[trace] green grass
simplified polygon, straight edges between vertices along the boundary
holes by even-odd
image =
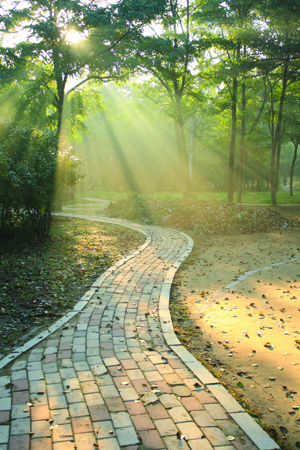
[[[242,204],[264,204],[271,205],[271,196],[270,191],[255,192],[253,191],[247,191],[242,197]],[[290,197],[289,192],[283,191],[279,191],[276,196],[277,202],[279,204],[300,204],[300,191],[295,191],[294,196]],[[197,198],[208,201],[227,201],[227,192],[217,192],[213,193],[209,192],[197,193]],[[236,203],[236,193],[234,193],[234,203]]]
[[[129,192],[117,192],[97,189],[99,190],[91,190],[86,192],[82,191],[76,191],[75,196],[76,197],[73,201],[67,200],[63,203],[76,203],[78,198],[91,198],[106,199],[116,201],[124,199],[129,196]],[[242,204],[264,204],[271,205],[271,198],[270,191],[255,192],[247,191],[242,198]],[[197,199],[202,200],[215,202],[216,201],[227,201],[227,192],[216,192],[202,191],[204,192],[192,193]],[[279,191],[276,196],[278,204],[300,204],[300,191],[295,191],[293,197],[289,196],[289,192],[283,191]],[[182,194],[178,192],[158,192],[153,195],[154,199],[165,200],[169,200],[182,199]],[[234,195],[234,203],[236,203],[236,192]]]
[[[78,198],[93,198],[117,201],[127,197],[130,193],[125,191],[121,192],[117,192],[108,190],[100,189],[94,189],[96,190],[82,191],[76,190],[74,196],[75,194],[75,200]],[[68,200],[67,203],[71,203]]]
[[[271,204],[270,192],[254,192],[248,191],[243,195],[242,202],[246,203],[261,204],[259,203],[267,204]],[[295,191],[293,196],[291,197],[288,192],[284,191],[279,191],[276,196],[277,204],[300,204],[300,191]]]

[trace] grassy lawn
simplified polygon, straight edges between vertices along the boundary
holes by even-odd
[[[242,196],[242,204],[264,204],[271,205],[271,197],[269,191],[256,192],[248,191]],[[293,196],[291,197],[288,192],[284,191],[279,191],[276,196],[277,202],[279,204],[300,204],[300,191],[295,191]],[[223,192],[216,193],[199,193],[196,198],[208,201],[212,200],[215,201],[227,201],[227,193]],[[234,203],[236,203],[236,192],[234,195]]]
[[[105,190],[100,190],[85,191],[76,191],[74,201],[75,203],[77,198],[90,198],[107,199],[113,201],[117,201],[125,199],[129,196],[129,192],[116,192]],[[252,191],[247,191],[242,198],[242,204],[265,204],[270,205],[271,203],[270,191],[264,191],[260,192]],[[193,192],[192,197],[209,202],[212,201],[227,201],[227,192],[214,192],[205,191],[197,193]],[[295,190],[292,198],[287,191],[279,191],[276,197],[278,204],[300,204],[300,190]],[[159,192],[151,196],[155,199],[162,200],[171,200],[182,199],[182,194],[178,192],[170,193],[172,192]],[[234,195],[234,204],[236,201],[236,192]],[[68,199],[65,203],[71,203]]]
[[[2,288],[0,299],[0,328],[1,342],[0,353],[4,354],[10,351],[17,339],[20,339],[33,329],[42,329],[70,310],[96,279],[116,261],[124,255],[137,248],[145,239],[142,235],[129,229],[114,225],[105,225],[98,222],[70,219],[54,218],[50,239],[46,241],[21,242],[2,240],[0,247],[0,281]]]

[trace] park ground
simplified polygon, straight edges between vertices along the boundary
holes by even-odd
[[[191,203],[189,215],[185,215],[186,227],[193,230],[194,250],[178,272],[172,289],[171,308],[175,331],[183,344],[211,370],[259,421],[279,443],[282,449],[300,448],[300,381],[299,377],[300,357],[300,302],[300,236],[299,232],[300,208],[295,205],[277,208],[275,212],[262,208],[256,215],[256,223],[263,232],[246,232],[252,217],[241,210],[230,212],[230,217],[246,217],[244,233],[236,233],[236,223],[231,220],[231,230],[224,228],[228,212],[226,208],[219,211],[217,221],[215,207],[202,205],[202,209],[207,211],[202,233],[191,220],[200,217]],[[80,297],[96,275],[103,271],[123,254],[130,251],[141,243],[141,237],[114,227],[107,228],[92,222],[76,220],[72,229],[72,220],[58,219],[54,244],[57,259],[60,261],[60,269],[50,281],[49,276],[55,262],[48,246],[43,257],[41,267],[28,277],[23,269],[31,261],[38,266],[41,262],[41,251],[36,249],[36,259],[29,255],[27,246],[24,255],[19,256],[19,280],[24,291],[28,279],[40,299],[38,306],[42,320],[33,324],[37,327],[46,326],[56,320],[54,316],[63,314],[72,307],[72,301]],[[13,348],[16,339],[29,330],[28,323],[16,321],[19,312],[14,305],[14,313],[5,308],[3,328],[9,323],[12,329],[6,336],[6,350]],[[107,214],[107,203],[86,200],[63,206],[63,212],[96,216]],[[162,210],[155,218],[165,225],[183,227],[181,207],[171,214],[174,203],[168,203],[169,214]],[[212,225],[220,227],[210,235]],[[16,298],[21,289],[14,289]],[[236,285],[224,290],[231,282]],[[30,291],[25,299],[28,306]],[[67,252],[63,259],[60,252]],[[34,285],[34,276],[39,277]],[[26,314],[24,302],[22,312]],[[91,256],[97,252],[97,259]]]
[[[300,221],[300,209],[299,205],[281,206],[272,209],[255,206],[256,227],[264,231],[255,233],[251,220],[254,214],[241,209],[228,210],[213,203],[197,209],[193,202],[182,206],[176,201],[170,200],[166,209],[166,203],[147,203],[147,214],[145,214],[145,205],[139,205],[140,220],[147,224],[149,219],[162,225],[179,228],[193,236],[194,242],[193,252],[177,273],[172,291],[171,310],[175,331],[183,344],[209,368],[259,421],[283,449],[300,448],[300,381],[299,377],[300,359],[300,235],[298,225]],[[131,206],[122,201],[108,208],[115,216],[127,214]],[[67,208],[69,212],[76,209],[82,213],[89,207],[85,202]],[[105,204],[100,203],[97,212],[106,213]],[[251,271],[255,272],[239,282],[239,277]],[[235,282],[235,286],[226,290],[223,288]]]
[[[225,236],[205,236],[196,240],[194,252],[178,273],[172,293],[171,308],[175,329],[186,347],[209,367],[240,401],[245,402],[245,407],[265,426],[269,433],[279,441],[282,448],[300,448],[300,380],[299,376],[300,360],[300,234],[297,228],[284,228],[279,231]],[[290,219],[299,220],[300,207],[281,207],[282,214]],[[245,273],[245,278],[239,279]],[[283,263],[273,267],[276,263]]]

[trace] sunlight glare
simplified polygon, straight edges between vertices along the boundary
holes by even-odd
[[[83,39],[83,34],[73,29],[71,29],[71,30],[67,32],[65,37],[68,42],[72,44],[76,44],[77,43],[82,39]]]

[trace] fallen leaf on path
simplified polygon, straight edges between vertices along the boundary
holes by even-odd
[[[229,441],[234,441],[235,439],[235,437],[233,436],[227,436],[227,438],[225,438]]]

